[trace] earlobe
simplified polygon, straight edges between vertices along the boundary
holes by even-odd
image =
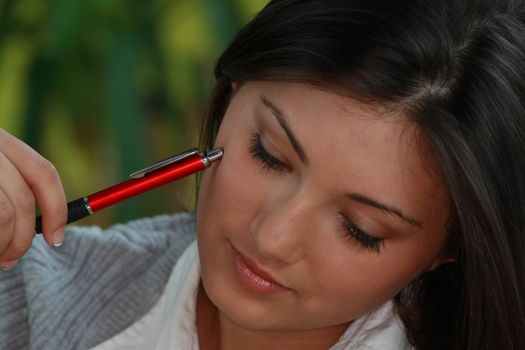
[[[452,263],[456,262],[456,257],[447,255],[441,255],[438,257],[428,265],[424,272],[430,272],[445,264]]]

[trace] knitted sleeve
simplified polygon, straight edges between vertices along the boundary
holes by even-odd
[[[104,231],[96,227],[71,227],[66,229],[64,244],[58,248],[48,246],[40,235],[36,237],[31,248],[12,271],[0,271],[0,349],[30,349],[47,350],[88,349],[125,329],[148,311],[160,296],[175,263],[184,250],[195,238],[194,216],[190,214],[176,214],[139,220],[113,226]]]

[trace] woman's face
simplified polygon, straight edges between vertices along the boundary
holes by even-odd
[[[267,330],[309,330],[345,324],[373,310],[391,298],[418,275],[439,265],[444,259],[440,253],[446,236],[445,229],[449,206],[445,188],[434,174],[427,153],[414,128],[400,112],[386,111],[305,84],[276,82],[248,82],[235,92],[217,136],[216,146],[224,148],[224,158],[205,172],[200,190],[197,223],[203,285],[208,296],[222,314],[237,324],[250,329]]]

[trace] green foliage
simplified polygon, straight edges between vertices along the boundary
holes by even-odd
[[[94,192],[123,180],[133,171],[160,159],[196,145],[199,122],[206,108],[207,98],[212,82],[212,64],[238,28],[266,4],[267,0],[179,0],[175,1],[157,0],[150,1],[128,0],[0,0],[0,127],[20,138],[54,163],[60,174],[69,200]],[[193,180],[187,179],[146,194],[98,214],[86,221],[104,225],[117,221],[191,208]]]

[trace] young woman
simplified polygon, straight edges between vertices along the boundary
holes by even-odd
[[[242,29],[218,61],[215,72],[217,82],[203,132],[203,147],[223,146],[224,158],[204,173],[196,213],[140,220],[103,231],[93,228],[68,228],[63,246],[49,249],[40,238],[33,240],[34,198],[42,206],[45,238],[49,244],[62,242],[65,200],[56,172],[36,154],[4,131],[0,134],[2,227],[0,265],[12,269],[1,274],[0,291],[5,298],[0,328],[5,348],[72,349],[258,349],[525,349],[525,257],[525,183],[525,5],[522,1],[436,0],[274,0],[250,23]],[[33,244],[16,268],[14,263]],[[34,166],[44,169],[35,177]]]

